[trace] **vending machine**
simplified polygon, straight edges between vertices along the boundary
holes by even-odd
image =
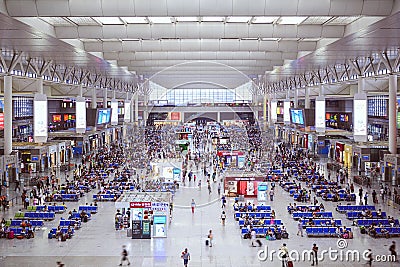
[[[263,202],[267,201],[267,196],[268,184],[265,182],[259,182],[258,185],[257,190],[257,198],[259,202]]]

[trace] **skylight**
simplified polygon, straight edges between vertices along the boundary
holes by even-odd
[[[303,22],[307,17],[281,17],[278,21],[277,23],[280,24],[293,25],[297,25]]]
[[[332,18],[333,17],[327,16],[311,16],[302,22],[302,24],[308,24],[321,25],[323,24]]]
[[[68,17],[68,19],[79,26],[84,25],[98,25],[99,23],[92,18],[90,17]]]
[[[202,17],[201,21],[202,20],[204,22],[223,22],[225,19],[225,17]]]
[[[176,21],[179,22],[195,22],[199,21],[199,18],[197,17],[176,17]]]
[[[359,19],[361,17],[359,16],[349,16],[345,17],[346,16],[342,17],[336,17],[332,19],[332,20],[327,23],[329,25],[347,25]]]
[[[61,17],[41,17],[40,19],[44,21],[53,26],[67,26],[72,24],[67,20]]]
[[[252,21],[252,23],[257,23],[270,24],[274,22],[278,19],[280,18],[278,17],[254,17]]]
[[[101,23],[101,24],[106,25],[118,25],[123,24],[122,20],[118,17],[96,17],[95,19]]]
[[[227,18],[226,22],[231,23],[246,23],[250,21],[251,17],[240,17],[234,16],[232,17],[227,17]]]
[[[170,17],[148,17],[148,21],[149,19],[150,23],[157,24],[165,24],[172,23],[172,18]]]
[[[144,24],[148,23],[148,21],[146,17],[121,17],[121,21],[122,19],[125,23],[130,24]]]

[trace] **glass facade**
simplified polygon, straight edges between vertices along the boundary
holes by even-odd
[[[233,90],[225,89],[174,89],[167,92],[167,97],[168,103],[177,105],[191,103],[230,103],[241,100],[245,100],[241,97],[237,96]]]

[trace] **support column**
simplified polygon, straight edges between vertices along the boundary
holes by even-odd
[[[309,92],[310,88],[308,87],[306,87],[305,90],[305,109],[310,109],[310,101]]]
[[[91,107],[92,109],[96,109],[97,107],[97,96],[96,92],[97,94],[96,88],[93,88],[92,91],[92,98]]]
[[[4,130],[4,155],[10,155],[12,151],[12,76],[4,76]]]
[[[266,131],[267,129],[267,118],[266,120],[267,116],[267,96],[268,95],[264,94],[263,99],[263,130]]]
[[[103,91],[103,108],[107,108],[107,88],[104,88]]]
[[[221,123],[219,122],[221,122],[220,113],[221,112],[217,112],[217,122]]]
[[[79,96],[82,97],[83,97],[83,85],[81,84],[79,84]]]
[[[363,77],[359,77],[358,80],[358,93],[364,93],[365,83],[365,78]]]
[[[143,119],[142,118],[143,124],[145,126],[147,125],[148,113],[148,95],[146,94],[144,94],[144,102],[143,100],[144,104]]]
[[[294,89],[294,108],[298,108],[298,89],[296,89],[298,88]]]
[[[138,124],[139,111],[138,102],[138,93],[137,90],[134,94],[134,100],[135,110],[135,114],[134,119],[137,126]]]
[[[389,150],[391,154],[397,154],[397,134],[396,115],[397,109],[396,111],[397,91],[397,75],[391,74],[389,76],[389,108],[388,112],[389,122]]]
[[[43,81],[43,77],[39,77],[37,82],[38,86],[38,93],[40,94],[44,94]]]

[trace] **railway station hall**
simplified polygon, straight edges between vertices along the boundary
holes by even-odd
[[[349,266],[400,267],[400,114],[400,0],[0,0],[0,267],[248,267]]]

